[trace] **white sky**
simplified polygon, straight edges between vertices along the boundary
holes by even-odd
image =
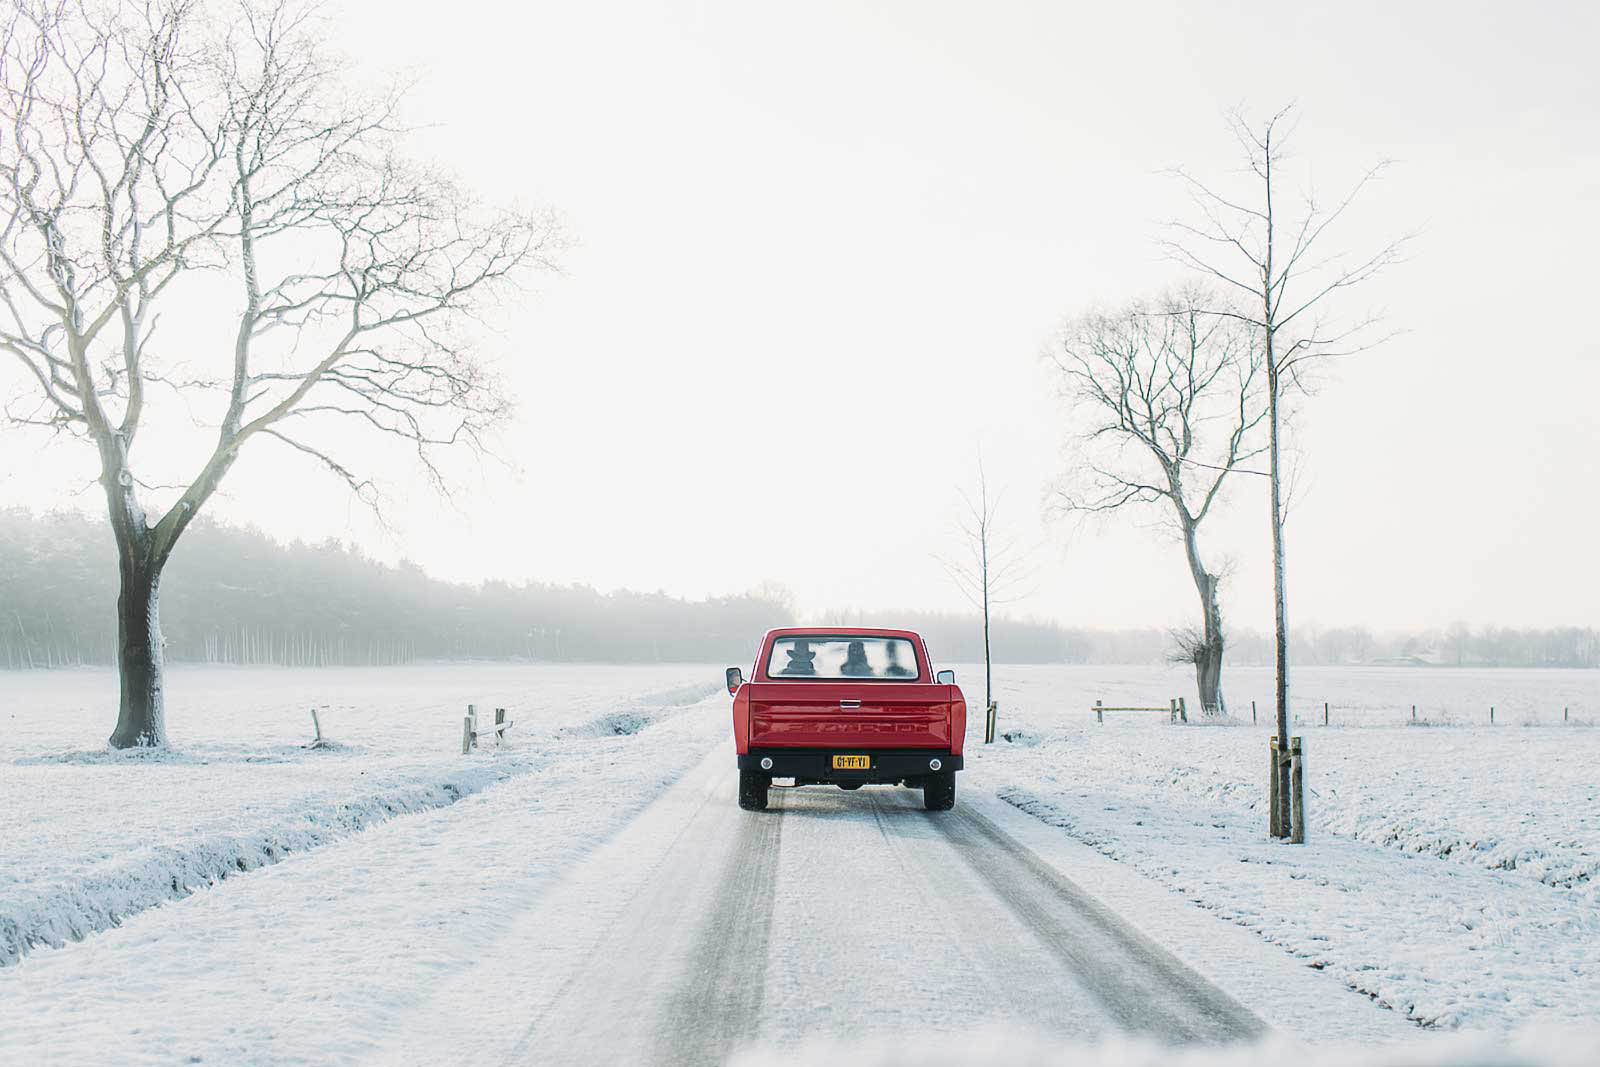
[[[569,580],[703,596],[776,580],[795,590],[803,607],[961,607],[933,555],[952,550],[956,494],[980,445],[1019,532],[1040,546],[1038,591],[1014,610],[1086,625],[1170,625],[1192,614],[1193,594],[1179,548],[1133,515],[1085,529],[1040,523],[1044,487],[1062,470],[1060,414],[1038,354],[1062,316],[1179,280],[1152,241],[1182,202],[1161,169],[1178,163],[1225,184],[1238,164],[1221,113],[1299,101],[1298,164],[1328,192],[1383,156],[1399,165],[1359,206],[1343,243],[1358,248],[1421,227],[1409,260],[1344,307],[1354,316],[1381,306],[1400,338],[1344,364],[1307,408],[1302,435],[1312,478],[1290,529],[1291,613],[1296,622],[1408,625],[1596,623],[1600,348],[1592,323],[1600,217],[1600,20],[1591,4],[1207,4],[611,2],[509,5],[453,0],[447,20],[399,18],[392,3],[347,3],[342,41],[360,68],[414,67],[420,152],[441,159],[487,197],[554,204],[578,241],[565,267],[503,316],[496,346],[521,407],[503,442],[515,470],[485,469],[443,506],[400,464],[383,467],[400,497],[386,533],[302,460],[255,442],[213,512],[284,536],[356,538],[381,558],[411,557],[440,577]],[[1264,493],[1241,483],[1206,541],[1209,554],[1233,560],[1223,608],[1235,623],[1265,628],[1271,618]],[[0,433],[0,503],[87,505],[88,451]],[[148,466],[178,458],[157,438],[143,445]]]

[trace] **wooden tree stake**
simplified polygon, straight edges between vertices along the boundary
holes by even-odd
[[[1281,814],[1282,798],[1280,794],[1279,751],[1278,740],[1275,735],[1269,742],[1269,837],[1280,838],[1284,836]]]
[[[1291,821],[1289,839],[1292,844],[1305,844],[1304,764],[1302,739],[1297,736],[1290,739],[1290,795]]]

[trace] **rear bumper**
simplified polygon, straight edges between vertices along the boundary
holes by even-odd
[[[779,778],[794,778],[797,784],[850,782],[865,783],[894,783],[923,777],[933,772],[929,761],[938,760],[938,773],[963,770],[963,756],[937,749],[837,749],[752,748],[748,753],[736,756],[740,771],[753,771]],[[871,758],[871,768],[864,770],[834,769],[832,756],[837,755],[865,755]],[[772,760],[771,768],[762,767],[763,758]]]

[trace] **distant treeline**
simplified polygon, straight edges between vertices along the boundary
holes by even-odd
[[[1474,628],[1459,622],[1443,629],[1396,633],[1376,633],[1365,627],[1303,628],[1291,632],[1290,652],[1293,663],[1320,665],[1381,664],[1428,666],[1551,667],[1600,668],[1600,630],[1581,627],[1528,628],[1486,627]],[[1231,636],[1227,654],[1228,661],[1237,665],[1271,665],[1273,658],[1271,634],[1244,632]]]
[[[474,587],[434,580],[412,564],[388,567],[338,543],[282,545],[258,531],[197,520],[168,566],[159,607],[169,661],[300,666],[393,664],[417,660],[474,658],[591,662],[745,662],[756,634],[792,622],[792,609],[780,597],[755,594],[689,601],[658,593],[600,592],[588,587],[492,582]],[[40,517],[21,510],[0,510],[0,668],[114,664],[117,577],[111,537],[105,523],[67,512]]]
[[[491,582],[474,587],[434,580],[414,565],[386,566],[339,542],[282,545],[259,531],[198,521],[168,567],[160,603],[168,659],[183,662],[287,665],[381,665],[433,659],[487,659],[590,662],[748,662],[757,634],[795,621],[792,606],[780,589],[692,602],[660,593],[599,592],[589,587]],[[114,664],[116,569],[106,523],[71,512],[47,515],[0,509],[0,669]],[[1418,665],[1600,667],[1600,631],[1576,627],[1536,630],[1455,626],[1440,631],[1378,635],[1362,627],[1297,630],[1290,645],[1293,662],[1301,664],[1409,663]],[[991,629],[995,660],[1010,663],[1155,663],[1167,660],[1175,643],[1161,628],[1112,630],[1066,627],[1050,621],[996,619]],[[982,629],[975,615],[883,611],[826,614],[823,624],[893,625],[919,630],[941,663],[982,661]],[[1271,665],[1271,637],[1243,630],[1230,636],[1226,659],[1234,665]]]

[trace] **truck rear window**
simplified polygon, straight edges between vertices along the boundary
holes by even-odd
[[[905,638],[884,637],[816,636],[797,635],[774,640],[767,668],[768,677],[776,678],[916,680],[919,670],[913,643]]]

